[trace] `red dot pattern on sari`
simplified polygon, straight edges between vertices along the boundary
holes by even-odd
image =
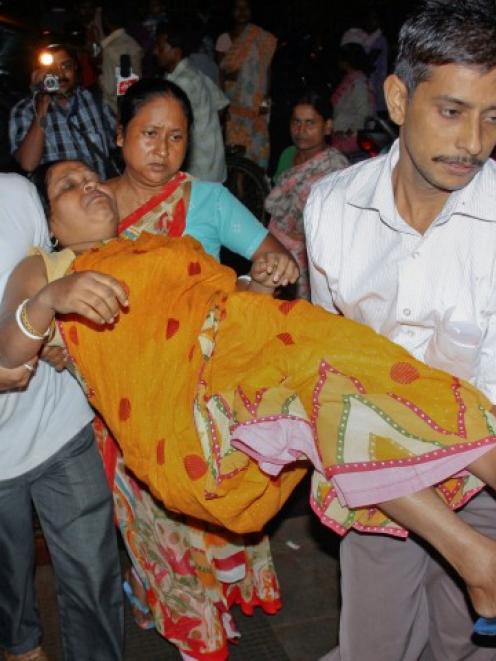
[[[286,315],[292,310],[294,306],[300,302],[297,300],[293,300],[291,301],[284,301],[279,305],[279,309],[282,314]]]
[[[165,441],[164,439],[160,439],[157,445],[156,454],[157,452],[157,464],[159,465],[163,465],[165,460]]]
[[[180,324],[178,320],[173,318],[169,318],[167,321],[166,330],[166,339],[169,339],[173,337],[177,332],[179,328]]]
[[[420,375],[418,371],[414,366],[409,363],[405,362],[398,362],[393,365],[390,371],[390,376],[392,380],[398,383],[403,384],[408,384],[420,378]]]
[[[122,421],[127,421],[131,414],[131,401],[127,398],[122,398],[119,403],[119,419]]]
[[[286,345],[290,345],[294,344],[294,341],[290,333],[286,332],[277,335],[277,337],[282,343]]]
[[[76,326],[71,326],[69,329],[68,333],[69,339],[74,345],[78,345],[79,343],[78,333],[77,328]]]
[[[198,262],[190,262],[188,266],[188,273],[190,276],[199,275],[201,272],[201,264]]]
[[[203,458],[198,455],[187,455],[184,459],[184,465],[187,473],[191,480],[197,480],[201,478],[207,471],[208,467],[206,463]]]

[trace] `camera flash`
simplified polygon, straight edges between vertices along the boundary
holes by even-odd
[[[39,56],[39,63],[44,66],[49,66],[53,64],[54,59],[52,54],[48,52],[44,51],[46,52],[42,52]]]

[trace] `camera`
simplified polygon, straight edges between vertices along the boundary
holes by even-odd
[[[60,91],[60,83],[59,76],[55,74],[51,73],[47,73],[43,78],[40,85],[41,91],[48,94],[52,94],[56,93]]]

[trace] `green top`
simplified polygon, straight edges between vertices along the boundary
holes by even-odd
[[[274,176],[274,181],[277,182],[280,176],[286,171],[294,167],[294,160],[297,152],[297,148],[293,145],[292,145],[284,149],[279,158],[276,170]]]

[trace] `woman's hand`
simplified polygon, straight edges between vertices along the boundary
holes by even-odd
[[[299,276],[299,269],[296,263],[292,257],[285,253],[273,252],[269,252],[258,256],[253,263],[250,274],[254,285],[250,289],[257,291],[257,286],[271,291],[280,286],[285,286],[295,283]]]
[[[26,388],[35,371],[35,367],[37,362],[37,357],[24,365],[11,369],[4,368],[0,367],[0,392],[4,392],[12,390],[20,390]]]
[[[40,356],[41,359],[50,365],[58,372],[64,371],[70,361],[68,353],[64,348],[57,346],[51,346],[45,345],[42,350]]]
[[[59,314],[77,314],[95,323],[103,325],[113,323],[120,312],[120,307],[128,307],[128,296],[123,284],[111,276],[93,271],[86,271],[69,275],[54,281],[43,288],[31,301],[34,307],[40,304]]]

